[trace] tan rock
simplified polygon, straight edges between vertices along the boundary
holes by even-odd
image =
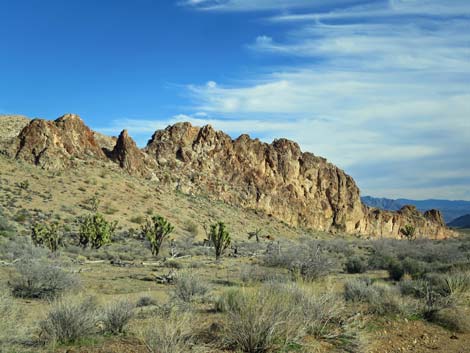
[[[67,114],[54,121],[48,121],[40,119],[35,119],[23,128],[16,141],[17,147],[15,158],[30,162],[43,168],[55,170],[64,168],[73,164],[73,159],[78,159],[85,160],[91,157],[97,159],[105,159],[105,155],[98,143],[96,141],[93,133],[83,122],[78,115],[71,114]]]

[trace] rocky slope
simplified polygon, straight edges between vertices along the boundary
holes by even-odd
[[[271,145],[243,135],[234,140],[223,132],[214,130],[211,126],[195,127],[188,123],[179,123],[155,133],[144,150],[139,150],[126,131],[122,132],[112,150],[100,146],[94,134],[78,116],[69,114],[54,121],[32,120],[21,132],[11,145],[9,155],[48,169],[58,169],[70,167],[73,161],[92,160],[112,160],[129,173],[139,177],[153,178],[156,183],[171,183],[177,189],[185,193],[204,194],[231,204],[261,211],[294,226],[301,226],[326,231],[377,236],[399,237],[400,229],[407,224],[416,225],[418,235],[434,237],[444,237],[452,234],[445,226],[439,211],[430,211],[423,214],[412,207],[405,207],[395,213],[367,207],[361,202],[359,190],[353,179],[343,171],[324,159],[307,152],[302,152],[296,143],[285,139],[275,140]]]

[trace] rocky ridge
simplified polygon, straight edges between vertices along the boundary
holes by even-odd
[[[422,213],[413,207],[407,206],[396,212],[366,207],[361,201],[359,189],[351,177],[325,159],[301,150],[297,143],[284,139],[279,139],[270,144],[242,135],[234,140],[223,132],[214,130],[210,125],[199,128],[187,123],[179,123],[162,130],[156,131],[145,148],[141,151],[125,130],[121,133],[112,150],[99,144],[95,135],[77,115],[68,114],[54,121],[32,120],[10,144],[9,155],[17,159],[21,159],[47,169],[58,169],[70,167],[73,161],[90,160],[111,160],[132,175],[154,179],[156,183],[170,184],[184,193],[204,194],[241,207],[259,210],[291,225],[311,228],[324,231],[377,236],[399,237],[401,228],[407,224],[415,225],[418,235],[440,238],[452,235],[451,231],[447,229],[439,211],[433,210]]]

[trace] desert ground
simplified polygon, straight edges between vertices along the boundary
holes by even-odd
[[[456,238],[443,240],[363,238],[294,228],[254,210],[244,210],[204,196],[187,195],[129,175],[110,164],[83,165],[75,170],[49,172],[22,162],[0,157],[0,199],[1,205],[0,236],[1,331],[2,352],[332,352],[467,352],[470,345],[470,231],[461,230]],[[79,217],[97,212],[117,226],[111,241],[97,249],[79,246],[77,240]],[[157,214],[166,218],[174,227],[157,257],[152,254],[148,240],[142,237],[142,227],[148,218]],[[45,246],[35,246],[32,241],[33,225],[57,223],[61,246],[53,253]],[[232,241],[222,256],[216,260],[214,248],[207,240],[209,224],[224,221]]]

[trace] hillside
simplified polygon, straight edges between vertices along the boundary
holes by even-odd
[[[449,227],[456,228],[470,228],[470,214],[467,214],[456,219],[449,223],[448,224]]]
[[[14,160],[24,161],[50,172],[61,172],[99,166],[105,169],[119,168],[128,173],[130,177],[161,189],[168,188],[189,195],[205,196],[245,210],[257,210],[268,216],[295,227],[327,232],[399,237],[401,228],[408,224],[415,225],[417,235],[429,237],[445,237],[451,235],[438,211],[432,210],[422,213],[412,207],[404,207],[395,213],[367,207],[360,200],[358,187],[351,177],[325,159],[308,152],[302,152],[296,143],[285,139],[280,139],[268,144],[243,134],[233,141],[228,135],[209,126],[195,127],[188,123],[179,123],[154,133],[146,148],[140,150],[126,131],[122,132],[111,151],[112,139],[97,136],[77,115],[67,114],[53,121],[37,119],[30,121],[19,133],[17,137],[3,139],[3,154]]]

